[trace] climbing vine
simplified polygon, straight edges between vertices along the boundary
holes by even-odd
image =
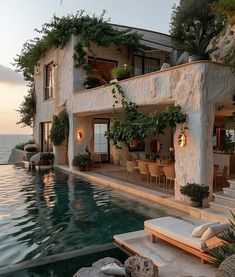
[[[164,129],[167,127],[176,127],[177,124],[181,124],[185,123],[187,119],[187,115],[181,112],[181,106],[167,106],[163,112],[155,112],[148,115],[144,115],[138,112],[138,106],[133,102],[127,100],[124,92],[122,88],[119,83],[115,83],[112,92],[114,100],[113,108],[119,103],[121,103],[122,109],[121,116],[116,116],[114,112],[114,114],[112,122],[109,129],[106,133],[106,137],[114,142],[114,144],[123,143],[128,144],[135,139],[144,140],[145,137],[162,133],[164,133]]]
[[[16,123],[18,124],[22,124],[24,128],[26,126],[33,127],[34,113],[35,115],[36,105],[34,89],[33,85],[31,85],[26,96],[24,96],[24,99],[19,107],[19,109],[17,110],[20,114],[20,120]]]
[[[96,55],[92,49],[91,43],[95,43],[99,46],[108,47],[112,43],[116,45],[118,50],[120,50],[120,46],[126,46],[129,50],[134,51],[138,50],[140,46],[142,49],[147,47],[140,44],[140,37],[130,29],[122,31],[115,29],[109,24],[109,20],[104,20],[105,12],[104,10],[100,16],[91,16],[85,15],[84,10],[80,10],[74,15],[65,16],[60,18],[56,16],[53,17],[50,23],[43,24],[41,30],[36,30],[41,36],[28,41],[24,44],[21,53],[15,58],[15,65],[18,71],[21,71],[27,81],[33,81],[34,66],[35,66],[42,55],[51,48],[64,48],[70,39],[72,34],[73,35],[78,38],[74,48],[74,59],[76,67],[84,66],[85,69],[88,69],[86,65],[86,55],[96,57]]]
[[[54,116],[50,133],[51,141],[55,146],[60,145],[64,140],[68,138],[69,134],[69,119],[67,111],[64,108],[59,114]]]

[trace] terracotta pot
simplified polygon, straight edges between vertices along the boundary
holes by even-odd
[[[194,207],[202,207],[202,199],[201,201],[197,201],[191,200],[191,206]]]
[[[190,57],[189,55],[188,62],[190,62],[202,60],[210,60],[210,59],[209,55],[194,54],[193,53]]]

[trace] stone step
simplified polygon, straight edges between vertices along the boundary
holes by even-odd
[[[215,198],[214,202],[221,205],[228,206],[235,209],[235,197],[232,195],[227,195],[222,192],[216,192],[218,193],[213,193],[213,194]]]
[[[232,187],[225,187],[227,188],[223,188],[224,195],[228,195],[234,197],[235,199],[235,186],[234,188]]]
[[[217,210],[221,213],[225,213],[229,215],[228,216],[232,213],[229,211],[233,211],[231,212],[235,213],[235,208],[232,208],[228,206],[215,203],[216,202],[210,202],[210,208],[214,209],[212,210]]]

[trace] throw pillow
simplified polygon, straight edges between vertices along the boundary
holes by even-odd
[[[230,223],[225,223],[227,224],[217,224],[213,225],[207,229],[204,233],[201,238],[201,241],[204,242],[209,239],[217,235],[226,229],[232,226],[231,225]]]
[[[220,223],[218,222],[208,222],[203,224],[199,226],[198,226],[193,230],[191,235],[194,237],[201,237],[208,228],[214,225]]]

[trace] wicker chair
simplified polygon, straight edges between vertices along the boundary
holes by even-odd
[[[145,176],[148,182],[149,180],[149,173],[150,175],[149,171],[148,164],[147,162],[140,161],[138,162],[138,166],[140,173],[140,180],[142,180],[142,177]]]
[[[135,174],[139,171],[138,166],[137,166],[135,161],[128,161],[126,162],[127,174],[127,180],[132,176],[133,181],[135,177]]]
[[[175,176],[175,167],[173,166],[168,165],[170,166],[164,166],[163,169],[166,179],[165,178],[166,188],[167,188],[169,182],[171,188],[172,182],[174,186]]]
[[[160,179],[161,175],[160,168],[156,163],[149,163],[148,166],[150,178],[150,182],[152,182],[152,181],[153,176],[156,180],[156,183],[160,184]]]

